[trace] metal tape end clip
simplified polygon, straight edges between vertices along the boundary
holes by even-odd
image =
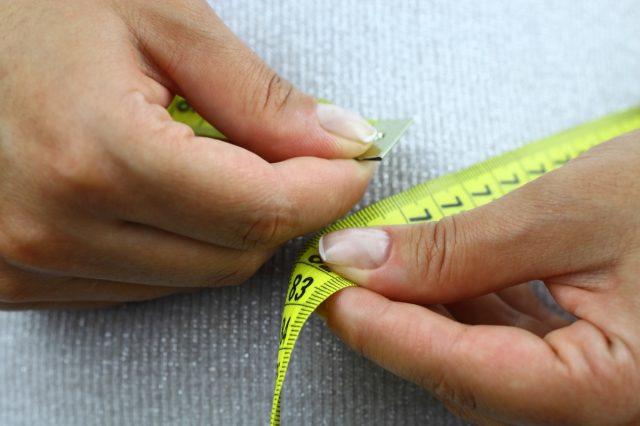
[[[412,119],[400,119],[396,120],[378,120],[371,123],[378,130],[379,136],[372,144],[371,148],[359,157],[355,158],[360,161],[381,161],[391,150],[412,123]]]

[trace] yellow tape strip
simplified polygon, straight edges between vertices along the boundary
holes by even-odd
[[[280,425],[280,396],[287,369],[296,340],[305,322],[319,304],[341,289],[355,284],[331,272],[323,265],[318,253],[318,242],[321,235],[344,228],[415,223],[432,221],[483,205],[559,167],[595,145],[632,130],[640,128],[640,106],[621,113],[617,113],[527,145],[459,172],[422,183],[408,190],[382,200],[324,229],[310,240],[295,263],[285,300],[280,329],[280,343],[271,417],[271,426]],[[176,114],[178,99],[170,107],[173,117],[193,127],[197,134],[205,135],[217,133],[217,139],[222,135],[188,108],[184,107]]]

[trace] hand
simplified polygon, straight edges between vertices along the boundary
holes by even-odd
[[[348,344],[387,369],[436,393],[453,411],[479,424],[565,424],[588,425],[639,424],[640,412],[640,220],[640,131],[598,146],[555,171],[486,206],[435,223],[337,232],[322,238],[323,259],[336,271],[363,287],[342,290],[322,306],[331,328]],[[523,282],[542,278],[556,301],[578,319],[571,324],[545,309]],[[429,310],[432,304],[449,304]]]
[[[317,106],[316,102],[279,77],[228,30],[204,1],[80,0],[67,1],[25,0],[0,4],[0,196],[0,308],[101,306],[109,303],[147,299],[193,288],[245,281],[286,240],[313,230],[346,213],[362,194],[372,173],[371,166],[347,159],[365,152],[374,129],[357,115],[333,106]],[[172,121],[165,108],[176,93],[187,97],[195,108],[229,137],[233,144],[194,136],[189,127]]]

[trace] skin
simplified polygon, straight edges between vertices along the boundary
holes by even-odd
[[[316,121],[314,101],[283,80],[232,35],[204,1],[74,0],[59,2],[25,0],[0,4],[0,195],[0,309],[104,307],[119,302],[148,299],[209,286],[243,282],[287,239],[314,230],[343,214],[360,197],[373,170],[350,159],[367,148],[325,133]],[[640,178],[640,135],[636,133],[596,148],[570,164],[485,207],[431,224],[386,229],[392,240],[391,258],[382,266],[369,272],[341,266],[335,269],[363,285],[340,292],[322,307],[331,327],[351,346],[388,369],[433,391],[456,413],[481,424],[637,424],[639,420],[640,295],[637,288],[640,269]],[[195,137],[189,127],[173,122],[165,109],[174,94],[185,95],[201,114],[229,136],[233,145]],[[542,277],[556,300],[579,320],[569,323],[544,309],[523,281]],[[320,199],[312,195],[326,186],[333,190]]]
[[[59,1],[25,0],[0,3],[0,231],[0,309],[100,307],[119,302],[144,300],[204,287],[240,283],[255,272],[283,242],[327,224],[343,214],[360,198],[373,172],[369,165],[350,160],[368,148],[362,144],[337,137],[323,130],[317,119],[315,101],[282,79],[231,33],[204,1],[80,0]],[[175,94],[184,95],[198,111],[231,139],[231,143],[196,137],[188,126],[173,122],[165,109]],[[333,190],[325,198],[312,196],[328,186]]]
[[[391,238],[390,255],[380,267],[367,270],[343,265],[332,268],[362,286],[341,291],[321,307],[329,325],[348,345],[387,369],[430,390],[454,412],[478,424],[557,425],[628,425],[640,423],[640,291],[640,132],[635,132],[598,146],[559,169],[486,206],[435,223],[383,228]],[[556,301],[577,319],[570,323],[545,309],[528,286],[519,283],[542,278]]]

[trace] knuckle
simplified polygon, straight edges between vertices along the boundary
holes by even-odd
[[[57,269],[60,265],[61,260],[66,257],[65,240],[58,232],[45,225],[34,223],[20,223],[13,226],[4,226],[0,236],[0,256],[4,258],[9,263],[21,266],[37,269]]]
[[[247,104],[248,112],[260,116],[277,114],[282,112],[297,92],[294,86],[288,81],[279,76],[276,72],[250,52],[242,56],[246,71],[242,80],[243,85],[240,88],[249,101]]]
[[[104,156],[100,156],[87,148],[83,148],[75,152],[70,151],[51,156],[47,166],[47,178],[42,184],[43,189],[58,202],[76,206],[81,203],[78,207],[86,208],[92,206],[103,205],[113,191],[116,186],[112,184],[112,178],[115,174],[110,172],[110,162],[105,160]]]
[[[264,100],[263,107],[264,111],[280,112],[285,108],[289,101],[295,90],[291,83],[277,75],[274,71],[268,70],[270,77],[268,77],[268,82],[263,96]]]
[[[208,277],[204,286],[228,286],[241,284],[248,280],[261,267],[265,260],[260,256],[255,256],[248,254],[250,255],[245,255],[236,261],[230,264],[223,269],[215,272],[212,277]]]
[[[279,228],[279,219],[277,214],[269,213],[265,213],[255,218],[255,220],[247,227],[245,232],[242,237],[241,244],[242,248],[253,248],[269,244],[270,242],[274,240]]]
[[[444,375],[440,375],[436,380],[422,379],[419,381],[419,385],[427,389],[431,389],[435,397],[447,405],[457,406],[466,410],[476,410],[478,403],[474,393],[461,388],[452,383]]]
[[[242,248],[247,249],[259,247],[271,247],[279,244],[290,237],[294,228],[293,219],[295,217],[292,206],[288,203],[284,202],[270,202],[268,207],[257,209],[255,213],[246,227],[241,238],[241,244]]]
[[[411,246],[414,247],[414,251],[411,266],[421,274],[420,278],[422,283],[429,289],[446,284],[450,281],[452,274],[452,259],[454,250],[456,249],[458,220],[454,215],[450,217],[446,217],[437,222],[418,227],[418,232],[410,233],[415,240],[411,242]]]

